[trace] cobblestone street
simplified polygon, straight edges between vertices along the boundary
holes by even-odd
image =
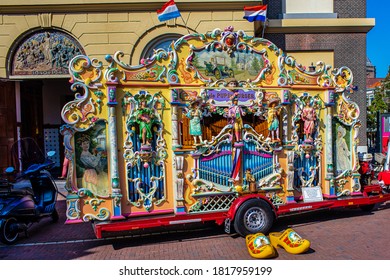
[[[162,229],[156,232],[140,233],[130,236],[125,236],[96,239],[90,223],[65,225],[65,201],[61,196],[57,205],[60,215],[59,223],[52,223],[50,219],[44,220],[30,228],[28,238],[22,237],[16,245],[10,246],[0,245],[0,259],[5,260],[150,260],[158,259],[163,260],[183,259],[188,260],[239,260],[252,259],[248,253],[245,244],[245,239],[235,234],[228,235],[223,232],[223,228],[212,224],[201,225],[192,229],[188,228]],[[345,209],[315,212],[280,218],[275,224],[271,231],[280,231],[292,226],[302,237],[311,241],[311,249],[307,253],[300,255],[292,255],[287,253],[282,249],[278,249],[279,256],[275,260],[390,260],[390,202],[378,206],[372,213],[366,213],[358,209]]]

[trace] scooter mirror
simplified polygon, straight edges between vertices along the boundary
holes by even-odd
[[[5,170],[6,174],[10,174],[14,172],[15,171],[14,167],[7,167]]]
[[[47,154],[48,157],[51,157],[55,155],[57,153],[54,151],[49,151]]]

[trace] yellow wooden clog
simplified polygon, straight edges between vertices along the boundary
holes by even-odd
[[[253,257],[256,258],[262,258],[260,259],[271,258],[277,256],[277,252],[271,244],[268,238],[264,234],[260,233],[255,233],[257,234],[250,234],[246,236],[246,245],[248,249],[249,254]]]
[[[302,238],[292,229],[288,229],[282,232],[273,232],[269,234],[269,238],[271,243],[275,248],[280,247],[284,248],[288,253],[295,254],[300,254],[306,252],[310,247],[310,241],[307,240]]]

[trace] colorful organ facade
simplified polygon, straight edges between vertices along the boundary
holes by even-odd
[[[353,75],[348,67],[334,68],[322,62],[307,68],[266,39],[249,36],[240,30],[236,31],[230,26],[223,30],[217,29],[205,34],[190,34],[172,42],[170,51],[156,49],[152,57],[144,58],[139,65],[130,65],[122,60],[124,54],[119,51],[106,57],[104,62],[82,55],[76,56],[70,63],[71,80],[75,98],[64,106],[61,115],[66,124],[61,129],[67,156],[71,162],[67,179],[67,223],[95,220],[111,221],[170,214],[178,215],[220,212],[227,211],[238,197],[254,194],[263,197],[276,208],[281,205],[330,199],[361,194],[358,155],[359,108],[349,97],[353,92]]]

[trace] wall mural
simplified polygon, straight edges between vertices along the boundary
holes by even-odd
[[[86,54],[80,44],[72,37],[60,31],[41,31],[31,35],[21,42],[14,53],[12,66],[11,75],[15,76],[38,75],[69,75],[68,65],[75,55]]]

